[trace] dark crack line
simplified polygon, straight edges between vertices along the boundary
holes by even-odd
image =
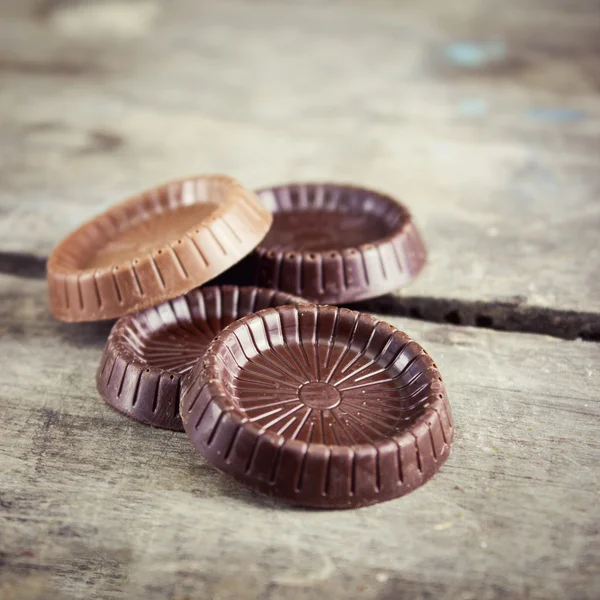
[[[569,311],[528,305],[518,302],[503,302],[469,301],[446,298],[412,297],[399,297],[390,294],[367,301],[346,305],[351,309],[376,313],[384,315],[407,317],[432,322],[504,331],[541,334],[568,340],[579,339],[592,342],[600,342],[600,314],[589,312]]]
[[[600,342],[600,314],[588,312],[571,311],[532,306],[517,302],[492,302],[410,296],[402,297],[389,294],[367,301],[345,305],[352,309],[384,315],[414,318],[430,322],[445,323],[457,326],[468,326],[496,330],[540,334],[568,340],[579,339],[592,342]],[[13,252],[0,252],[0,274],[7,274],[30,279],[44,279],[46,275],[46,258],[27,253]]]
[[[0,252],[0,274],[8,274],[30,279],[44,279],[46,275],[46,257],[42,257],[27,253],[13,252]]]

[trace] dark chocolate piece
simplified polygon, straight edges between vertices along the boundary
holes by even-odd
[[[257,274],[257,284],[299,295],[317,303],[337,304],[367,299],[393,291],[413,279],[422,269],[426,260],[425,247],[407,208],[390,197],[380,193],[352,186],[329,184],[295,184],[256,191],[263,204],[274,213],[273,226],[247,262]]]
[[[226,328],[210,345],[203,358],[185,378],[181,406],[184,429],[205,459],[253,490],[296,504],[325,508],[359,507],[402,496],[418,487],[434,475],[448,457],[453,434],[452,418],[445,388],[436,365],[420,345],[396,328],[371,316],[342,308],[306,304],[266,309],[243,318]]]
[[[148,191],[112,208],[81,226],[58,245],[48,260],[47,271],[50,309],[57,318],[66,321],[87,321],[113,318],[132,313],[178,296],[214,278],[251,252],[265,235],[273,219],[254,194],[229,177],[216,175],[199,177],[171,183]]]
[[[121,318],[114,326],[107,342],[97,374],[98,391],[109,405],[128,416],[147,424],[167,429],[183,431],[179,409],[182,376],[194,366],[214,337],[225,327],[237,319],[263,308],[296,303],[303,300],[288,294],[255,287],[212,286],[194,290],[186,295],[133,315]]]

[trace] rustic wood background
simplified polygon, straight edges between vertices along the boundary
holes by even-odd
[[[600,411],[600,6],[597,0],[415,1],[138,0],[1,0],[0,21],[0,599],[87,599],[344,600],[556,598],[595,599],[600,597],[599,419]],[[403,499],[356,511],[327,512],[292,509],[248,492],[205,464],[184,435],[150,429],[114,414],[96,395],[93,376],[110,324],[64,325],[49,317],[45,296],[44,259],[55,244],[78,223],[128,195],[173,177],[225,171],[252,188],[292,180],[331,180],[365,184],[399,196],[411,206],[432,253],[428,269],[411,287],[361,307],[379,313],[421,342],[435,358],[446,379],[459,432],[450,460],[430,483]]]

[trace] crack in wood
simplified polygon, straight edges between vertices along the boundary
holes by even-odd
[[[446,323],[458,326],[467,326],[504,331],[541,334],[568,340],[577,339],[594,342],[600,342],[600,314],[591,312],[564,310],[528,305],[521,302],[508,302],[470,301],[448,298],[414,297],[410,296],[400,297],[390,294],[367,301],[346,305],[350,308],[385,315],[407,317],[432,322]]]
[[[446,323],[458,326],[467,326],[497,330],[539,334],[570,340],[577,339],[593,342],[600,342],[600,314],[591,312],[564,310],[528,305],[520,301],[508,302],[470,301],[448,298],[436,298],[416,296],[401,297],[389,294],[371,300],[345,305],[352,309],[384,315],[406,317],[432,322]],[[15,252],[0,252],[0,274],[7,274],[30,279],[43,279],[46,275],[46,258],[27,253]]]
[[[14,275],[20,277],[34,279],[43,279],[46,275],[46,257],[42,257],[27,253],[15,252],[0,252],[0,274]]]

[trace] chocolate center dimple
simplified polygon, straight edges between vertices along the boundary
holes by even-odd
[[[205,202],[184,206],[180,206],[176,209],[165,209],[161,212],[149,213],[146,218],[140,218],[125,226],[87,258],[87,262],[80,267],[89,268],[101,268],[120,263],[145,254],[155,249],[162,251],[161,247],[171,242],[175,243],[178,237],[184,236],[188,230],[216,211],[218,207],[217,203]]]
[[[364,212],[356,214],[340,210],[298,210],[286,212],[275,212],[272,227],[261,244],[274,251],[294,250],[299,251],[327,251],[372,242],[391,233],[393,228],[386,222],[374,215]]]
[[[319,382],[310,382],[302,386],[299,391],[299,398],[301,402],[310,408],[320,410],[332,409],[338,406],[341,401],[341,395],[337,389],[331,384]]]

